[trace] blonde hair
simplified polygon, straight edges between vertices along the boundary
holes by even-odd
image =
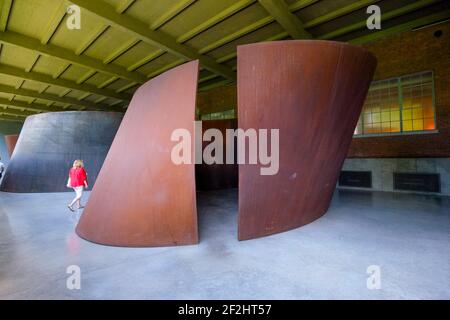
[[[84,164],[82,160],[75,160],[73,164],[73,167],[82,168],[84,167]]]

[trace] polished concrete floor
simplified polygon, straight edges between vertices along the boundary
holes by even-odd
[[[264,238],[241,242],[236,241],[237,190],[199,193],[198,200],[201,244],[193,246],[162,248],[120,248],[97,245],[78,238],[73,232],[78,217],[69,212],[66,205],[72,194],[68,193],[50,194],[0,194],[0,299],[437,299],[450,299],[450,198],[386,193],[371,193],[352,191],[337,191],[328,214],[309,225],[295,230]],[[69,290],[66,285],[67,269],[71,265],[78,265],[81,271],[81,290]],[[381,289],[367,289],[367,268],[372,265],[379,266]]]

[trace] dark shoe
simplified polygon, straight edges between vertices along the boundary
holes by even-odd
[[[69,205],[68,206],[69,210],[73,212],[75,212],[73,208]]]

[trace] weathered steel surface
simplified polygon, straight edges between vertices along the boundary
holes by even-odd
[[[172,162],[171,157],[172,148],[178,143],[171,141],[172,131],[182,128],[189,130],[193,141],[194,135],[195,107],[198,73],[198,61],[193,61],[173,69],[145,83],[135,93],[115,138],[76,230],[78,236],[97,243],[118,246],[161,246],[193,244],[198,242],[195,184],[195,163],[177,165]]]
[[[238,46],[238,126],[245,130],[249,128],[280,129],[280,153],[278,174],[270,176],[260,176],[260,165],[239,165],[239,215],[238,238],[242,240],[264,236],[292,229],[309,223],[323,215],[328,209],[341,167],[347,153],[362,106],[376,66],[376,58],[364,49],[342,43],[322,41],[298,41],[284,41]]]
[[[78,111],[44,113],[27,117],[22,129],[13,154],[2,182],[0,190],[8,192],[56,192],[73,191],[66,187],[69,169],[75,159],[83,159],[88,176],[88,181],[91,188],[95,182],[98,174],[124,114],[113,112]]]
[[[238,166],[236,162],[236,156],[234,164],[226,164],[225,158],[227,145],[233,141],[227,141],[226,134],[226,130],[231,129],[235,130],[237,127],[237,119],[230,119],[228,120],[206,120],[202,121],[202,129],[203,133],[209,129],[218,129],[222,133],[223,139],[223,164],[219,164],[215,163],[210,165],[205,163],[196,165],[196,184],[197,190],[212,190],[232,188],[238,188]],[[202,146],[202,151],[211,142],[205,141]],[[234,154],[236,155],[237,151],[236,145],[235,143]]]
[[[7,149],[9,157],[11,158],[12,155],[16,145],[19,135],[20,134],[15,134],[13,135],[6,135],[5,138],[5,142]]]

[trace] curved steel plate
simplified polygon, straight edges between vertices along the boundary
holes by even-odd
[[[17,141],[19,137],[19,134],[15,134],[13,135],[6,135],[5,138],[5,142],[7,149],[9,157],[11,158],[16,145]]]
[[[78,235],[90,241],[102,244],[118,246],[161,246],[193,244],[198,242],[195,186],[195,164],[175,165],[171,159],[171,151],[176,143],[171,141],[171,134],[176,129],[183,128],[189,130],[193,140],[194,134],[195,108],[198,72],[198,61],[193,61],[175,68],[145,83],[135,93],[112,145],[83,214],[76,229]]]
[[[55,112],[39,114],[27,117],[22,129],[13,154],[2,182],[0,190],[8,192],[58,192],[73,191],[66,187],[68,174],[74,160],[79,159],[84,160],[90,186],[94,185],[98,174],[124,114],[113,112],[81,111],[68,111],[66,112]]]
[[[376,66],[376,60],[374,56],[362,48],[338,42],[298,40],[300,41],[284,41],[238,46],[238,124],[241,129],[279,129],[279,172],[275,175],[260,175],[260,165],[239,165],[239,214],[238,239],[243,240],[264,236],[288,230],[307,224],[323,215],[328,208],[339,175],[340,169],[347,153],[360,112]]]

